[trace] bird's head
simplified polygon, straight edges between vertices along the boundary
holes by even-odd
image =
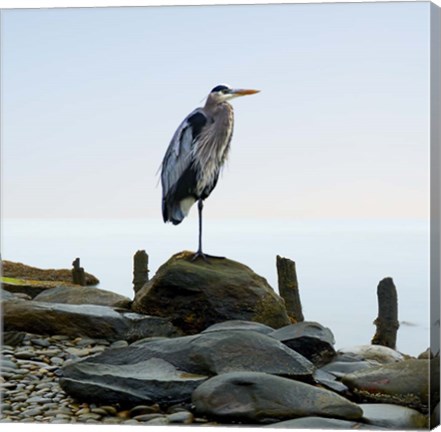
[[[213,103],[221,103],[232,99],[238,97],[242,96],[251,95],[259,92],[259,90],[247,89],[233,89],[226,85],[222,84],[213,88],[209,94],[208,99]]]

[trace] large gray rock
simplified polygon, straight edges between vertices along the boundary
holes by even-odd
[[[259,372],[232,372],[213,377],[200,385],[193,393],[192,400],[198,414],[222,421],[237,421],[253,423],[272,423],[285,419],[291,419],[296,417],[313,416],[335,417],[352,420],[361,418],[362,412],[360,407],[335,393],[300,382]]]
[[[88,400],[92,397],[95,402],[110,403],[117,401],[122,404],[139,403],[143,397],[146,403],[150,397],[156,402],[169,403],[188,401],[195,386],[208,376],[234,370],[254,370],[296,377],[310,377],[314,366],[308,361],[279,342],[259,333],[236,330],[229,332],[211,332],[204,334],[167,339],[160,339],[138,342],[134,345],[118,349],[110,349],[98,355],[67,365],[62,369],[64,391],[81,400]]]
[[[3,302],[3,325],[5,331],[23,331],[38,334],[53,334],[70,336],[74,337],[83,336],[94,338],[102,338],[111,341],[123,339],[129,341],[155,336],[176,336],[180,333],[173,325],[163,318],[140,315],[132,312],[122,313],[117,312],[110,307],[94,305],[73,305],[30,301],[8,300]]]
[[[328,429],[337,430],[341,429],[348,430],[357,430],[361,429],[366,430],[387,430],[387,428],[373,426],[364,423],[353,421],[312,416],[310,417],[305,417],[283,421],[264,426],[266,428],[300,429],[315,429],[319,430]]]
[[[187,334],[195,334],[216,323],[231,320],[242,320],[259,322],[274,328],[278,328],[290,323],[283,300],[274,292],[265,279],[259,276],[246,266],[240,263],[227,259],[192,260],[194,254],[186,251],[175,255],[161,266],[154,277],[136,293],[132,309],[137,312],[166,317],[170,317],[173,324],[180,328]]]
[[[254,332],[235,330],[204,333],[197,335],[181,337],[170,339],[160,339],[141,341],[132,346],[115,350],[111,350],[85,360],[82,362],[89,362],[99,368],[111,365],[120,365],[124,366],[152,358],[160,358],[170,363],[179,369],[186,372],[209,376],[232,371],[258,371],[287,376],[308,378],[312,375],[314,368],[310,362],[278,341],[262,334]],[[69,377],[71,372],[81,363],[77,363],[65,368],[65,376]]]
[[[427,417],[416,410],[401,406],[390,404],[359,404],[363,411],[363,419],[367,424],[393,429],[403,430],[412,429],[420,429],[427,428]]]
[[[327,328],[316,322],[308,321],[305,321],[283,327],[269,334],[271,336],[282,342],[289,347],[306,357],[317,366],[323,365],[329,362],[334,357],[336,353],[333,346],[335,342],[333,333]]]
[[[132,301],[128,298],[112,292],[97,288],[82,286],[77,286],[71,287],[61,286],[49,290],[43,291],[34,298],[34,301],[39,301],[51,303],[74,304],[89,304],[116,307],[129,309]]]
[[[64,391],[81,401],[85,401],[124,405],[149,404],[175,404],[189,400],[194,389],[208,377],[181,371],[164,360],[156,358],[149,359],[124,365],[100,364],[98,368],[96,363],[85,361],[80,361],[64,368],[64,375],[60,380],[60,384]]]
[[[362,400],[369,402],[378,402],[402,405],[424,412],[428,412],[428,407],[429,399],[435,400],[439,400],[439,357],[432,360],[423,360],[411,359],[375,367],[348,374],[342,378],[342,382],[351,389],[352,392]],[[429,386],[429,375],[433,380]]]

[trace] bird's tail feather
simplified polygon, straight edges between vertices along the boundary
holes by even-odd
[[[168,203],[164,199],[162,209],[164,222],[171,222],[175,225],[181,223],[183,219],[187,216],[192,205],[195,203],[196,199],[192,197],[188,197],[178,202]]]

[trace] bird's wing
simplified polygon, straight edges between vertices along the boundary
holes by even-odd
[[[161,178],[163,193],[163,198],[167,196],[172,189],[176,188],[177,184],[183,175],[192,165],[192,148],[207,120],[206,116],[200,107],[188,115],[180,125],[176,131],[169,145],[163,160],[161,168]]]

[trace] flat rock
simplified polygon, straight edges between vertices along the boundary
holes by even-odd
[[[360,429],[367,430],[387,430],[387,428],[377,427],[363,423],[352,421],[312,416],[310,417],[305,417],[283,421],[264,426],[266,428],[300,429],[315,429],[319,430],[326,429],[333,429],[356,430]]]
[[[121,340],[134,341],[142,338],[154,336],[175,336],[179,334],[177,329],[165,319],[136,314],[131,312],[120,313],[107,306],[89,305],[74,305],[29,301],[8,300],[3,302],[3,319],[5,331],[23,331],[36,334],[64,335],[73,337],[84,336],[95,338],[102,338],[111,341]]]
[[[427,412],[429,399],[435,400],[439,400],[439,357],[432,360],[422,360],[412,359],[406,360],[396,363],[391,363],[348,374],[342,378],[342,382],[349,387],[351,391],[355,394],[362,400],[369,402],[374,402],[389,403],[401,405],[416,409],[423,412]],[[431,378],[431,382],[429,386],[429,375]]]
[[[339,349],[337,354],[342,355],[355,357],[361,360],[374,361],[380,364],[385,364],[392,363],[404,360],[404,356],[397,351],[385,346],[375,345],[361,345],[352,347]]]
[[[90,304],[130,309],[131,300],[124,296],[112,292],[97,288],[78,286],[76,285],[71,287],[61,286],[48,290],[42,292],[35,297],[34,296],[34,301],[39,301],[51,303],[72,304]]]
[[[271,336],[282,342],[287,346],[306,357],[318,367],[327,363],[334,357],[336,353],[334,349],[335,340],[331,330],[316,322],[308,321],[305,321],[283,327],[269,334]]]
[[[320,369],[325,372],[332,374],[336,377],[340,378],[348,374],[363,370],[369,369],[373,367],[379,366],[379,364],[366,361],[342,361],[336,360],[327,364]]]
[[[199,259],[192,262],[193,252],[183,252],[173,256],[159,268],[155,276],[136,293],[132,308],[136,312],[152,315],[170,317],[172,323],[183,330],[187,334],[196,334],[216,323],[231,320],[242,320],[259,322],[274,328],[278,328],[290,323],[285,307],[283,299],[277,295],[264,278],[256,274],[248,267],[240,263],[227,259]]]
[[[391,429],[407,430],[408,429],[420,429],[427,428],[427,417],[415,410],[410,408],[391,404],[359,404],[363,411],[363,418],[365,422],[371,425],[379,426]]]
[[[274,329],[264,324],[256,322],[240,320],[231,320],[223,322],[212,325],[201,332],[205,333],[217,331],[223,331],[240,330],[253,331],[264,334],[269,334],[275,331]]]
[[[198,414],[223,421],[236,421],[254,423],[273,423],[281,420],[307,416],[314,416],[335,417],[352,420],[361,418],[363,412],[359,406],[330,391],[307,384],[289,379],[258,372],[232,372],[219,375],[208,380],[200,385],[193,393],[192,400]]]
[[[63,372],[66,377],[70,377],[78,366],[84,362],[90,363],[92,368],[105,368],[109,365],[116,365],[125,366],[152,358],[157,358],[165,360],[180,370],[190,373],[209,376],[232,371],[257,371],[286,376],[310,378],[314,370],[314,366],[306,359],[276,340],[260,333],[240,330],[203,333],[196,335],[166,339],[150,340],[123,348],[108,350],[101,354],[70,365],[64,368]]]
[[[208,377],[192,374],[180,370],[164,360],[156,358],[149,359],[122,365],[100,364],[98,368],[96,363],[81,361],[63,368],[63,375],[60,379],[60,384],[63,390],[78,400],[113,404],[130,405],[150,403],[168,404],[177,403],[190,399],[193,390]]]

